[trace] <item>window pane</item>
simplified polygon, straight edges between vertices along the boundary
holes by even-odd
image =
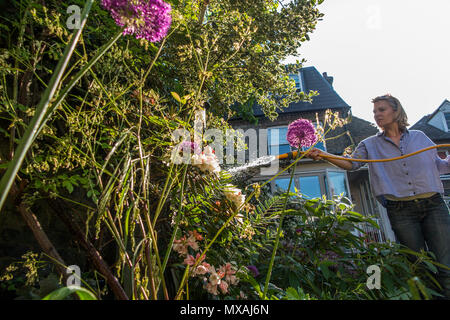
[[[329,172],[328,176],[330,181],[329,180],[330,186],[330,193],[333,195],[338,195],[344,192],[344,196],[348,197],[348,193],[346,185],[345,173],[341,172]]]
[[[283,127],[279,128],[272,128],[268,130],[268,144],[271,145],[286,144],[288,143],[286,139],[287,131],[287,127]]]
[[[317,142],[319,143],[315,144],[314,148],[320,149],[321,150],[326,151],[325,147],[323,142]],[[309,149],[309,147],[303,147],[301,148],[303,152],[304,151],[305,151]]]
[[[286,138],[287,132],[287,127],[282,127],[278,128],[269,128],[268,133],[268,149],[270,155],[275,154],[281,154],[286,153],[291,151],[291,149],[288,143]]]
[[[319,142],[315,145],[315,148],[325,151],[326,151],[325,149],[324,142],[321,141]]]
[[[314,198],[321,197],[322,195],[320,185],[319,177],[317,176],[304,176],[306,177],[301,177],[299,178],[300,184],[300,192],[307,198]]]
[[[284,191],[287,191],[289,184],[290,179],[288,178],[281,178],[275,180],[275,187],[276,189],[280,189]],[[295,192],[295,188],[294,190],[295,184],[294,179],[293,179],[290,190],[291,192]]]
[[[281,145],[277,146],[276,145],[272,146],[269,146],[269,155],[275,155],[287,153],[291,151],[291,149],[289,145]]]

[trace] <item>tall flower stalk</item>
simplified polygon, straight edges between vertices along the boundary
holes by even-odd
[[[268,288],[269,282],[271,277],[274,261],[279,244],[284,217],[284,212],[285,212],[293,179],[294,178],[296,166],[294,166],[291,173],[289,182],[288,187],[286,192],[280,219],[278,227],[274,246],[267,273],[264,286],[263,299],[266,299]],[[299,151],[295,159],[296,161],[299,157],[301,153]]]

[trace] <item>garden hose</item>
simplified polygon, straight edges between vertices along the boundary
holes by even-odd
[[[445,147],[450,147],[450,144],[439,144],[441,145],[436,145],[421,149],[412,153],[397,157],[384,159],[361,159],[349,158],[331,155],[321,155],[321,157],[326,158],[332,159],[343,160],[358,162],[386,162],[398,160],[403,159],[434,148]],[[291,151],[291,152],[278,155],[276,159],[282,160],[280,159],[293,159],[297,157],[297,155],[298,151]],[[300,151],[300,153],[307,153],[304,151]]]

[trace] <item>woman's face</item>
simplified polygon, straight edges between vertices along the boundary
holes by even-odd
[[[385,128],[390,125],[396,122],[395,119],[395,112],[391,105],[390,105],[388,101],[384,100],[381,100],[374,103],[374,107],[373,111],[374,115],[374,119],[379,127],[381,128]]]

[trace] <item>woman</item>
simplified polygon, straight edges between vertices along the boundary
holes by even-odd
[[[432,149],[397,161],[368,163],[370,179],[373,192],[376,197],[387,210],[390,222],[397,239],[400,243],[415,251],[427,248],[436,255],[436,260],[450,268],[450,217],[448,209],[442,197],[444,190],[439,175],[450,172],[449,157],[442,159],[438,156],[436,149]],[[407,116],[398,99],[388,94],[372,99],[373,105],[374,118],[381,132],[360,142],[351,157],[361,159],[381,159],[392,158],[411,153],[424,148],[435,145],[422,131],[414,130],[408,130]],[[337,166],[346,170],[355,170],[361,167],[364,163],[347,160],[329,159],[321,157],[329,153],[313,148],[306,156],[315,160],[324,159]],[[450,270],[439,268],[439,279],[447,299],[450,299]]]

